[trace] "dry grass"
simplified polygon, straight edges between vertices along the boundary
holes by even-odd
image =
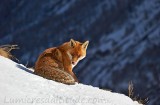
[[[130,83],[129,81],[128,90],[128,94],[130,98],[132,98],[134,93],[133,90],[133,85],[132,80]]]
[[[134,96],[134,87],[132,81],[130,81],[128,87],[128,96],[134,101],[136,101],[141,104],[145,105],[149,102],[148,98],[143,99],[138,96]]]
[[[1,45],[0,48],[0,55],[7,58],[11,59],[15,59],[15,60],[19,61],[16,57],[11,54],[11,51],[17,49],[19,49],[18,45]]]

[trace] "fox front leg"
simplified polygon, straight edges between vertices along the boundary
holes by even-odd
[[[71,73],[70,73],[75,80],[75,81],[79,83],[79,82],[76,76],[72,71]]]
[[[71,65],[69,66],[64,66],[65,71],[68,73],[73,77],[76,82],[78,82],[78,80],[74,73],[72,71],[72,66]]]
[[[77,83],[78,81],[78,80],[76,76],[75,75],[72,70],[72,66],[71,61],[68,55],[67,54],[67,53],[62,54],[64,55],[63,58],[63,62],[64,70],[70,74],[74,79]]]

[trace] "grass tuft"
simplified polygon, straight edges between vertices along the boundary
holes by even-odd
[[[149,99],[147,98],[143,99],[139,97],[139,94],[138,96],[134,96],[134,88],[133,83],[134,82],[130,81],[128,87],[128,96],[134,101],[136,101],[141,104],[146,105],[149,101]]]

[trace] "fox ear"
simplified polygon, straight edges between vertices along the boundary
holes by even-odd
[[[70,46],[74,48],[76,44],[76,43],[72,38],[70,41]]]
[[[83,43],[82,46],[84,49],[87,49],[89,42],[90,41],[87,41]]]

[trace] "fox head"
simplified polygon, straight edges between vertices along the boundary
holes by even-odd
[[[85,41],[84,43],[78,42],[80,41],[76,41],[72,39],[71,39],[69,43],[70,48],[67,53],[71,61],[72,67],[76,66],[76,64],[86,56],[86,52],[89,42],[90,41]]]

